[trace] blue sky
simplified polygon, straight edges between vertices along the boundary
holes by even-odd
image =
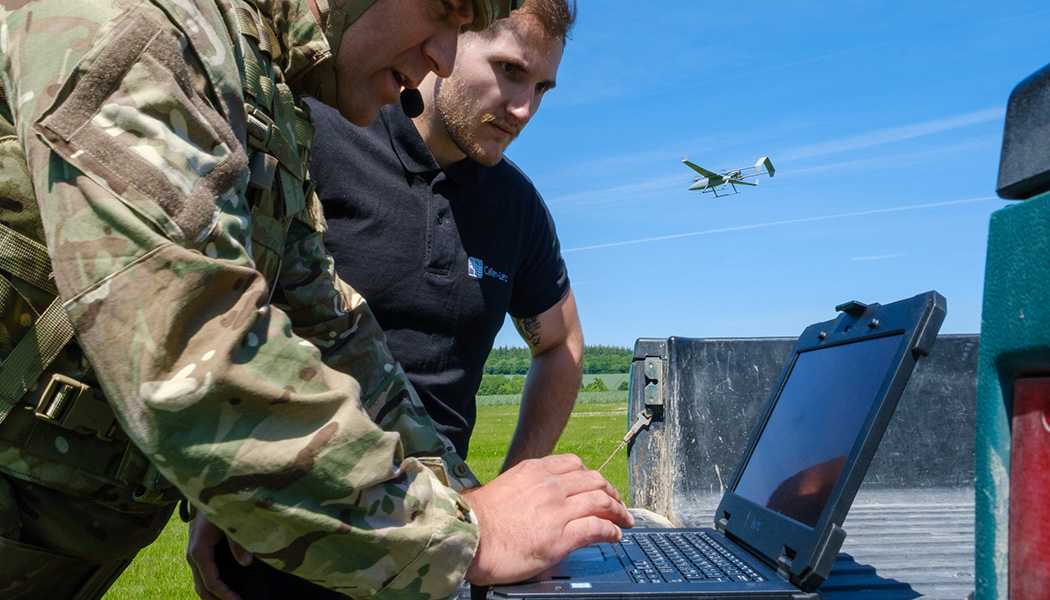
[[[949,298],[944,332],[978,332],[988,216],[1005,205],[994,193],[1006,100],[1014,85],[1050,60],[1050,6],[1043,2],[725,2],[579,0],[579,17],[559,74],[558,87],[508,153],[539,187],[555,219],[580,309],[587,342],[631,346],[637,337],[798,335],[807,323],[834,317],[833,306],[848,299],[886,302],[934,288]],[[746,165],[767,153],[777,165],[776,177],[733,197],[718,198],[687,191],[693,174],[679,163],[683,157],[715,170]],[[496,345],[522,345],[513,327],[504,326]]]

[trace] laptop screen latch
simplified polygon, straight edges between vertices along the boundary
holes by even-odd
[[[863,315],[868,308],[868,305],[862,302],[853,300],[837,305],[835,308],[836,312],[843,312],[854,317],[859,317]]]

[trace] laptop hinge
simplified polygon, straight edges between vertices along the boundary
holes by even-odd
[[[727,533],[730,514],[724,510],[721,517],[716,518],[714,525],[716,530],[723,533]]]
[[[797,552],[794,549],[784,545],[782,551],[776,562],[777,573],[785,579],[790,581],[792,578],[791,566]]]

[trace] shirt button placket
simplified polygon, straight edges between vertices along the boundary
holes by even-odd
[[[432,181],[430,187],[431,194],[429,199],[431,216],[433,220],[433,231],[431,253],[431,266],[447,272],[454,267],[455,260],[456,234],[454,228],[450,227],[451,213],[448,197],[441,192],[449,185],[444,173],[439,173]]]

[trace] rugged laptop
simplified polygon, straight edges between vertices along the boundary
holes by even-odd
[[[566,598],[720,598],[802,599],[819,597],[813,592],[827,577],[846,535],[841,527],[918,358],[929,353],[946,313],[946,300],[935,291],[883,306],[852,302],[839,306],[839,318],[808,327],[801,335],[752,437],[731,485],[720,500],[712,529],[626,529],[620,544],[598,544],[575,551],[555,567],[529,582],[492,588],[487,597],[543,599]]]

